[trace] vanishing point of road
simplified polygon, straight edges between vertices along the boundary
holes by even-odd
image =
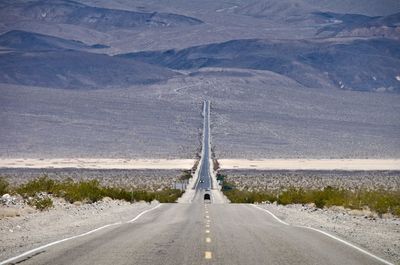
[[[210,103],[205,100],[203,112],[204,118],[202,155],[191,201],[185,203],[163,204],[141,215],[132,222],[111,226],[101,230],[35,251],[12,262],[11,264],[49,264],[110,265],[147,264],[151,265],[206,264],[246,265],[255,264],[360,264],[390,264],[346,242],[328,236],[318,231],[286,224],[264,210],[248,204],[230,204],[218,199],[223,197],[211,175],[210,148]],[[207,191],[212,194],[211,203],[204,203],[203,196]]]

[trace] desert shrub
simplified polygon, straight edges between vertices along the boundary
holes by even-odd
[[[182,196],[183,192],[183,191],[176,189],[166,189],[164,190],[158,191],[154,193],[154,198],[158,201],[162,203],[171,203],[175,202],[178,198]]]
[[[0,196],[1,196],[9,192],[9,184],[7,180],[5,178],[1,177],[0,178]]]
[[[219,169],[220,167],[220,165],[217,159],[214,159],[212,160],[213,164],[213,170],[215,171]]]
[[[232,190],[237,188],[235,186],[234,183],[229,182],[224,179],[222,182],[222,191],[227,191]]]
[[[25,197],[32,197],[41,192],[52,193],[54,192],[55,185],[55,181],[45,176],[38,178],[30,181],[25,184],[22,185],[16,189],[16,192]]]
[[[323,190],[314,190],[304,191],[305,197],[302,203],[314,203],[317,208],[322,208],[325,206],[331,206],[335,205],[337,206],[341,206],[345,205],[347,196],[347,192],[345,190],[341,190],[337,188],[334,188],[330,186],[326,186]]]
[[[194,172],[196,171],[200,161],[200,160],[199,156],[192,168],[191,171]]]
[[[233,189],[223,192],[232,203],[256,203],[267,202],[272,202],[276,201],[276,197],[273,194],[265,192],[257,192],[245,191],[236,189]]]
[[[291,187],[281,193],[280,194],[278,198],[278,203],[284,205],[290,204],[307,203],[306,196],[306,194],[303,189],[297,189],[293,187]]]
[[[378,190],[376,191],[363,191],[358,194],[358,200],[361,206],[367,206],[373,211],[377,213],[381,216],[382,214],[389,213],[399,216],[400,200],[400,191],[392,191],[390,192],[382,190]]]
[[[182,174],[179,179],[182,180],[190,180],[188,179],[192,178],[191,171],[189,170],[184,170]]]
[[[75,183],[73,182],[64,182],[57,185],[57,191],[56,195],[64,198],[71,203],[77,201],[85,201],[91,203],[101,200],[105,196],[103,191],[98,181],[96,180],[92,180],[88,181],[83,181]]]
[[[392,214],[396,216],[400,216],[400,205],[395,205],[397,206],[394,206],[392,210]]]
[[[35,197],[28,201],[28,203],[31,207],[32,206],[41,211],[43,211],[53,207],[53,201],[48,197],[42,197],[44,198],[39,197]]]
[[[218,181],[219,181],[223,182],[226,177],[225,175],[218,173],[216,177]]]
[[[134,199],[131,192],[127,190],[121,188],[109,187],[104,187],[103,189],[103,193],[104,197],[109,197],[113,199],[120,200],[124,200],[130,202],[134,202]]]

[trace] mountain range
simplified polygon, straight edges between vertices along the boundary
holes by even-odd
[[[19,156],[150,157],[193,157],[199,142],[199,131],[187,128],[201,128],[201,102],[205,99],[211,100],[212,124],[215,155],[222,157],[336,157],[400,157],[400,7],[397,0],[365,0],[362,5],[358,1],[338,0],[231,0],[226,1],[146,0],[76,0],[2,0],[0,4],[0,116],[3,125],[0,129],[0,152],[4,156]]]

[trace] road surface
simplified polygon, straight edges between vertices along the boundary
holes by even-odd
[[[77,264],[81,265],[104,264],[120,265],[125,264],[173,265],[184,264],[188,265],[209,264],[243,265],[252,264],[347,264],[385,264],[378,260],[347,245],[318,232],[309,229],[287,225],[281,222],[266,212],[248,204],[204,204],[203,199],[204,189],[211,188],[209,149],[209,103],[205,102],[205,115],[204,138],[207,143],[203,143],[203,155],[200,165],[199,176],[204,182],[198,181],[195,186],[195,194],[190,203],[172,204],[163,204],[159,207],[142,215],[134,222],[113,226],[85,236],[54,245],[13,261],[22,264]]]
[[[196,184],[194,188],[195,189],[200,191],[208,189],[211,189],[213,185],[210,173],[210,124],[209,120],[210,116],[210,102],[205,100],[203,107],[203,114],[204,118],[203,127],[202,155],[199,165],[200,169],[199,170],[199,176]]]

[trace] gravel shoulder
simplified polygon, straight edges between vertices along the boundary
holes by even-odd
[[[291,205],[285,206],[273,204],[262,204],[261,207],[270,211],[282,220],[292,225],[306,226],[316,228],[330,233],[355,244],[369,251],[374,254],[386,259],[396,264],[400,264],[400,219],[389,216],[382,218],[378,218],[368,211],[347,210],[339,207],[334,207],[327,209],[318,209],[314,207],[305,205]]]
[[[40,246],[60,239],[84,233],[107,224],[130,220],[141,212],[154,206],[157,203],[137,203],[131,204],[127,202],[108,199],[106,198],[96,203],[90,204],[71,204],[59,199],[53,198],[54,208],[47,211],[41,212],[27,206],[11,206],[0,205],[0,260],[4,260],[11,257]]]

